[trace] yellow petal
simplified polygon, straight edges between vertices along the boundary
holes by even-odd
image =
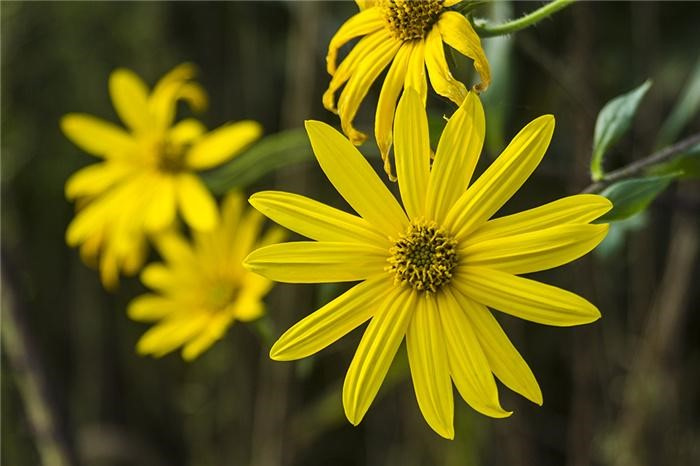
[[[187,361],[192,361],[213,345],[217,341],[223,337],[226,331],[233,323],[231,316],[226,313],[218,313],[210,317],[207,325],[200,330],[199,334],[192,338],[183,348],[181,354],[183,359]]]
[[[130,135],[121,128],[107,121],[85,114],[72,113],[66,115],[62,118],[60,123],[61,129],[65,136],[83,150],[91,154],[103,157],[110,156],[117,154],[133,152],[136,147],[133,140]]]
[[[143,269],[140,277],[143,284],[152,289],[164,291],[174,287],[175,279],[172,270],[161,263],[151,263]]]
[[[84,196],[94,196],[100,194],[116,184],[128,176],[133,169],[131,166],[121,163],[113,163],[108,162],[90,165],[74,173],[66,182],[65,191],[66,198],[73,199]]]
[[[240,153],[243,149],[259,138],[262,132],[262,127],[256,122],[248,120],[230,124],[218,128],[202,137],[189,151],[186,155],[186,162],[189,167],[196,170],[208,169],[221,164],[229,160]]]
[[[328,88],[323,94],[322,99],[324,107],[330,111],[337,113],[337,109],[335,103],[335,93],[357,70],[360,64],[365,61],[369,53],[376,49],[382,43],[391,39],[389,32],[383,29],[363,37],[352,49],[342,62],[333,75]]]
[[[483,108],[479,98],[475,93],[469,93],[463,103],[447,122],[439,141],[428,185],[426,199],[426,217],[434,220],[441,224],[445,219],[449,210],[464,193],[469,183],[480,154],[483,145],[485,133],[485,121]]]
[[[417,92],[424,107],[427,96],[427,84],[425,68],[425,43],[424,39],[414,40],[414,47],[409,58],[404,85],[405,88],[412,88]]]
[[[403,87],[409,58],[414,47],[413,42],[405,42],[398,51],[391,65],[383,83],[380,94],[375,115],[375,136],[384,164],[384,169],[391,179],[395,180],[392,174],[391,164],[389,158],[389,153],[392,143],[392,128],[394,121],[394,114],[398,97]]]
[[[454,295],[476,332],[480,344],[487,358],[491,370],[507,387],[537,404],[542,405],[543,400],[540,388],[530,368],[512,344],[491,312],[484,305],[479,304],[457,292]]]
[[[461,396],[472,408],[485,415],[497,418],[506,417],[513,413],[504,410],[500,405],[497,388],[489,364],[468,318],[449,289],[445,289],[443,293],[437,293],[438,309],[442,325],[452,378]]]
[[[348,140],[327,124],[316,121],[306,121],[305,125],[316,157],[325,174],[337,190],[356,212],[383,233],[394,236],[400,232],[404,232],[409,223],[406,216],[396,200],[379,178],[366,160]]]
[[[157,321],[178,310],[180,304],[170,299],[154,294],[145,294],[137,297],[128,304],[127,313],[132,320],[146,322]]]
[[[600,313],[595,306],[578,295],[556,287],[500,271],[476,267],[458,267],[451,283],[463,294],[477,302],[520,318],[543,324],[557,326],[573,326],[592,322],[600,318]]]
[[[170,264],[192,264],[196,259],[190,243],[175,229],[171,229],[154,236],[154,242],[157,249],[161,256]]]
[[[440,32],[438,28],[432,27],[426,38],[425,53],[425,62],[432,87],[439,94],[448,98],[458,105],[461,105],[467,94],[466,86],[454,78],[450,71],[446,61],[442,39]]]
[[[254,299],[248,296],[241,296],[234,304],[231,310],[235,319],[244,322],[249,322],[259,318],[265,313],[265,307],[263,303],[260,299]]]
[[[470,235],[469,241],[478,241],[492,239],[540,230],[566,224],[591,222],[609,211],[612,207],[612,203],[605,197],[593,194],[578,194],[560,199],[541,206],[514,214],[490,220],[480,227]]]
[[[169,139],[172,144],[176,146],[181,147],[187,144],[191,144],[204,134],[206,130],[205,126],[200,121],[190,118],[181,121],[174,125],[170,131],[169,135]]]
[[[338,101],[338,112],[343,130],[353,144],[358,145],[366,140],[366,135],[358,131],[353,127],[352,123],[359,107],[372,84],[394,57],[403,43],[390,37],[388,39],[378,44],[359,64],[356,71],[351,76],[342,92]]]
[[[317,242],[292,242],[266,246],[254,251],[243,261],[247,269],[275,281],[290,283],[319,283],[353,281],[362,280],[382,272],[386,266],[387,250],[372,246],[355,243]]]
[[[300,359],[316,353],[333,343],[365,322],[376,313],[378,305],[385,297],[392,285],[391,280],[382,274],[369,279],[355,286],[297,323],[283,334],[272,347],[270,354],[271,359],[282,361]]]
[[[446,219],[446,224],[458,239],[464,239],[472,231],[480,226],[498,210],[520,187],[535,169],[541,160],[550,142],[554,128],[554,118],[550,115],[545,115],[534,120],[519,132],[497,159],[479,178],[476,182],[467,189],[450,209]]]
[[[146,332],[139,340],[136,348],[138,353],[144,355],[152,355],[156,357],[160,357],[172,351],[194,337],[205,328],[209,320],[209,316],[205,313],[201,312],[194,312],[186,318],[179,317],[174,319],[168,319],[156,325]]]
[[[568,224],[542,230],[488,240],[474,241],[468,240],[464,248],[458,252],[463,264],[471,266],[485,267],[515,274],[529,273],[553,268],[575,260],[589,252],[599,244],[606,236],[608,229],[608,224]]]
[[[136,74],[129,70],[121,68],[116,70],[110,75],[109,82],[109,88],[110,94],[115,110],[125,125],[135,131],[141,131],[153,128],[153,121],[148,104],[148,89],[145,83]]]
[[[144,226],[147,231],[154,232],[161,230],[169,226],[174,222],[176,213],[176,188],[174,179],[170,176],[159,176],[154,178],[152,195],[148,203],[144,206],[145,210]]]
[[[425,210],[425,198],[430,171],[430,150],[427,117],[419,96],[413,88],[406,88],[400,101],[397,110],[395,129],[396,133],[395,153],[399,188],[404,206],[410,218],[422,217]]]
[[[178,201],[182,214],[185,220],[192,228],[204,231],[208,231],[216,227],[218,220],[218,212],[215,200],[206,187],[197,176],[187,173],[178,175],[176,188]]]
[[[396,352],[404,336],[415,306],[416,296],[414,292],[395,287],[380,306],[377,312],[370,322],[357,349],[346,375],[343,387],[343,404],[346,416],[353,425],[357,425],[361,421],[379,390]]]
[[[416,308],[406,334],[406,345],[413,384],[417,400],[422,413],[428,424],[441,436],[450,439],[454,439],[453,414],[454,407],[453,403],[452,382],[450,376],[443,329],[434,296],[425,295],[418,298]]]
[[[207,94],[199,84],[191,81],[197,74],[197,67],[190,63],[184,63],[174,68],[158,81],[149,99],[149,109],[153,117],[155,127],[160,130],[164,130],[171,126],[174,119],[178,100],[185,100],[197,112],[203,111],[207,105]]]
[[[443,41],[464,55],[474,60],[474,66],[482,81],[474,87],[478,93],[487,89],[491,81],[489,64],[481,45],[479,37],[474,30],[468,19],[461,14],[454,11],[447,11],[442,14],[437,23]]]
[[[387,237],[383,236],[364,219],[331,207],[317,201],[295,194],[273,191],[255,193],[250,199],[250,204],[263,214],[277,223],[304,236],[318,241],[366,243],[380,247],[384,246],[388,249],[390,245]]]
[[[332,38],[330,42],[326,59],[327,65],[327,72],[332,76],[336,70],[336,62],[338,50],[345,44],[353,38],[369,34],[382,28],[385,24],[384,19],[379,8],[371,8],[359,12],[347,20],[338,30]]]

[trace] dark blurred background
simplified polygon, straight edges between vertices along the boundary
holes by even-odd
[[[109,73],[118,67],[131,68],[151,84],[179,62],[196,62],[212,102],[204,120],[211,128],[226,121],[252,118],[261,122],[267,134],[301,126],[305,118],[321,119],[338,126],[337,118],[322,108],[321,95],[328,82],[324,58],[329,38],[356,9],[353,2],[175,2],[2,2],[2,250],[3,326],[2,391],[2,464],[11,465],[59,464],[108,465],[571,465],[700,465],[700,292],[697,287],[700,186],[689,179],[673,185],[642,215],[617,227],[596,254],[535,277],[581,294],[599,307],[604,319],[587,326],[560,330],[497,315],[539,380],[546,402],[539,408],[500,385],[502,405],[516,413],[502,421],[481,416],[456,397],[456,441],[439,439],[422,419],[406,372],[404,349],[364,421],[355,428],[344,419],[339,389],[361,332],[357,331],[314,357],[294,363],[274,363],[254,326],[234,325],[226,337],[193,363],[184,363],[176,352],[159,360],[137,356],[133,347],[147,326],[129,320],[124,311],[129,300],[144,290],[136,278],[125,278],[116,294],[104,291],[97,276],[63,240],[74,207],[64,199],[63,184],[71,173],[95,161],[61,135],[57,121],[67,112],[84,112],[117,121],[106,90]],[[557,128],[545,161],[503,212],[532,207],[581,190],[589,184],[588,167],[596,115],[605,102],[651,78],[654,84],[643,103],[632,130],[607,157],[606,168],[615,168],[650,154],[660,143],[657,132],[698,65],[700,2],[597,2],[575,4],[534,27],[505,38],[483,40],[495,74],[493,86],[484,96],[489,133],[481,170],[531,118],[549,112],[557,117]],[[278,285],[267,300],[275,336],[341,291],[337,286]],[[302,193],[336,205],[344,205],[312,161],[291,166],[261,180],[248,191],[271,187]],[[541,2],[496,3],[477,10],[479,16],[502,21],[538,7]],[[370,130],[378,90],[376,85],[357,118],[358,127]],[[434,119],[454,109],[432,93],[428,105]],[[471,63],[456,58],[457,76],[469,81]],[[700,124],[696,116],[674,139],[699,132]],[[362,149],[380,166],[372,138]]]

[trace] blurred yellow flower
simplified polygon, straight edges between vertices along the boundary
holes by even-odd
[[[251,205],[276,222],[315,241],[285,243],[264,247],[251,253],[244,262],[249,269],[275,281],[295,283],[363,281],[293,326],[277,340],[270,353],[273,360],[297,360],[319,351],[362,324],[370,321],[348,370],[343,387],[343,404],[348,421],[358,425],[370,406],[405,335],[410,368],[418,404],[428,424],[444,438],[454,437],[452,380],[466,403],[487,416],[504,417],[511,414],[500,406],[494,374],[507,386],[537,404],[542,404],[542,393],[529,367],[506,336],[487,306],[518,317],[547,325],[568,326],[593,322],[601,316],[593,304],[570,292],[517,275],[560,266],[587,253],[605,237],[609,225],[589,223],[611,209],[610,201],[598,195],[573,195],[533,209],[490,220],[491,216],[517,191],[541,161],[553,134],[554,118],[550,115],[539,117],[523,128],[498,158],[472,185],[468,185],[483,144],[485,125],[480,99],[471,92],[445,126],[431,167],[427,120],[420,96],[408,88],[398,104],[395,128],[398,183],[403,209],[363,157],[347,139],[326,124],[311,120],[305,124],[318,162],[333,185],[359,216],[352,215],[301,196],[279,192],[260,192],[250,198]]]
[[[127,129],[87,114],[68,114],[61,119],[61,127],[65,135],[79,147],[104,160],[77,171],[66,183],[65,190],[68,199],[78,199],[81,207],[65,233],[69,246],[81,246],[82,257],[89,262],[99,262],[102,280],[106,287],[113,287],[117,283],[120,270],[126,273],[135,273],[142,267],[145,254],[145,234],[160,231],[172,225],[178,209],[188,225],[197,230],[211,230],[217,225],[218,217],[215,200],[195,172],[208,169],[226,162],[261,135],[261,126],[252,120],[227,124],[208,133],[202,123],[190,118],[175,123],[177,101],[184,100],[196,111],[202,111],[207,106],[207,97],[200,85],[192,81],[196,72],[194,65],[184,64],[173,69],[160,80],[151,92],[140,78],[129,70],[119,69],[110,74],[109,91],[115,109]]]
[[[357,1],[360,11],[344,23],[330,41],[327,57],[327,71],[333,77],[323,97],[324,107],[340,115],[342,129],[353,144],[360,145],[367,136],[354,128],[352,122],[371,85],[385,68],[391,63],[382,86],[375,114],[375,137],[384,162],[385,171],[393,179],[389,155],[392,142],[392,127],[396,103],[403,87],[412,87],[419,93],[424,103],[427,95],[426,66],[433,90],[460,106],[467,94],[464,84],[454,78],[449,69],[445,56],[443,42],[474,61],[474,65],[482,81],[474,87],[476,91],[484,91],[490,83],[490,69],[478,36],[468,20],[458,12],[448,9],[462,0],[367,0]],[[349,41],[364,35],[337,68],[336,66],[338,50]],[[345,84],[336,106],[335,93]]]
[[[244,209],[244,200],[240,194],[233,192],[226,196],[222,204],[221,221],[218,227],[209,232],[193,231],[193,239],[191,243],[177,233],[171,231],[158,236],[154,244],[166,262],[150,264],[143,271],[141,277],[144,284],[157,292],[136,297],[129,305],[128,314],[133,320],[156,323],[138,340],[137,351],[142,354],[160,357],[182,346],[182,358],[191,361],[221,338],[235,320],[246,322],[259,318],[264,311],[263,298],[271,288],[272,282],[243,268],[242,259],[254,248],[283,240],[284,232],[276,227],[271,229],[259,240],[260,230],[264,217],[252,209]]]

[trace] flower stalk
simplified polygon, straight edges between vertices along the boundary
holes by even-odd
[[[490,25],[484,20],[478,20],[474,21],[474,28],[478,35],[483,38],[493,37],[510,34],[521,30],[533,25],[572,4],[575,0],[555,0],[518,19],[509,21],[498,25]]]

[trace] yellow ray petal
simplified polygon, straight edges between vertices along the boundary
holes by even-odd
[[[154,124],[153,119],[148,106],[148,89],[145,83],[134,73],[127,69],[120,68],[111,73],[109,80],[109,89],[112,102],[117,113],[126,126],[135,131],[141,131],[153,128]]]
[[[543,324],[557,326],[573,326],[592,322],[600,318],[600,313],[594,305],[574,293],[549,285],[500,271],[477,267],[458,267],[451,283],[463,294],[477,302],[520,318]]]
[[[238,299],[231,308],[231,314],[238,320],[242,322],[249,322],[259,318],[265,313],[265,307],[263,303],[259,298],[246,294]]]
[[[379,247],[390,248],[389,240],[383,236],[364,219],[331,207],[317,201],[295,194],[274,191],[256,192],[250,199],[250,204],[263,214],[277,223],[304,236],[319,241],[342,242],[354,242],[370,244]]]
[[[95,196],[107,190],[128,176],[135,169],[127,164],[106,162],[97,164],[90,165],[76,172],[66,181],[65,190],[66,198],[71,199],[84,196]]]
[[[237,262],[241,261],[252,249],[255,243],[259,238],[264,218],[260,213],[250,208],[243,216],[239,224],[238,230],[236,234],[230,247],[229,255]],[[215,244],[214,254],[218,254],[217,249]]]
[[[378,44],[359,64],[356,71],[351,76],[342,92],[338,101],[338,112],[343,130],[353,144],[358,145],[366,140],[366,135],[353,127],[352,123],[359,107],[370,87],[379,75],[395,56],[402,43],[392,38],[388,39]]]
[[[144,268],[140,277],[143,284],[150,288],[162,291],[168,290],[174,286],[175,278],[172,270],[161,263],[151,263]]]
[[[464,102],[448,121],[439,141],[428,185],[426,199],[426,217],[440,223],[444,222],[449,210],[465,191],[469,183],[480,154],[483,145],[485,133],[485,121],[483,108],[477,94],[470,92]]]
[[[514,214],[490,220],[473,232],[469,237],[469,241],[479,241],[541,230],[561,225],[575,223],[588,223],[608,212],[612,207],[612,203],[605,197],[593,194],[578,194],[560,199],[541,206]]]
[[[439,29],[434,27],[429,32],[426,38],[425,53],[425,62],[432,87],[439,94],[448,98],[458,105],[462,104],[467,94],[466,86],[454,78],[450,71],[445,58],[443,42]]]
[[[425,106],[427,95],[427,83],[425,67],[425,43],[424,39],[414,40],[414,46],[411,52],[407,69],[404,85],[405,88],[412,88],[418,93],[421,103]]]
[[[479,37],[474,30],[468,19],[460,13],[453,11],[447,11],[442,14],[437,23],[443,41],[464,55],[474,60],[474,66],[482,81],[473,88],[478,92],[481,92],[487,89],[491,80],[489,63],[481,46]]]
[[[304,358],[325,348],[356,328],[376,313],[380,301],[384,299],[392,284],[390,279],[384,275],[380,275],[371,278],[355,286],[297,323],[283,334],[273,346],[270,352],[270,357],[275,360],[292,360]]]
[[[205,186],[197,176],[189,173],[182,173],[177,177],[176,184],[176,189],[178,201],[183,217],[188,224],[195,229],[203,231],[208,231],[216,227],[218,220],[218,212],[215,200]]]
[[[395,180],[392,174],[391,164],[389,158],[389,153],[392,143],[392,128],[394,121],[394,114],[397,100],[400,93],[403,88],[409,58],[414,47],[413,42],[405,42],[398,51],[383,82],[377,105],[375,116],[375,136],[384,164],[384,169],[391,179]]]
[[[259,123],[247,120],[225,125],[210,132],[197,141],[185,156],[186,163],[191,168],[197,170],[212,168],[229,160],[240,153],[244,148],[260,137],[262,133],[262,128]]]
[[[189,103],[196,112],[201,112],[206,108],[208,101],[205,90],[198,84],[191,81],[197,74],[197,67],[190,63],[184,63],[174,68],[158,81],[149,99],[149,108],[154,121],[154,127],[160,130],[164,130],[171,126],[176,112],[178,101],[182,99]]]
[[[170,176],[154,176],[154,181],[152,187],[152,195],[147,205],[144,206],[145,210],[144,226],[147,231],[154,232],[161,230],[169,226],[174,222],[176,214],[176,191],[175,180]]]
[[[152,355],[156,357],[160,357],[172,351],[197,335],[207,325],[209,318],[206,313],[200,311],[187,316],[186,318],[176,318],[166,320],[154,326],[145,333],[139,340],[136,348],[138,353],[144,355]]]
[[[419,96],[414,89],[406,87],[398,106],[395,127],[396,131],[395,154],[399,187],[404,206],[410,218],[422,217],[425,210],[425,198],[430,171],[430,149],[427,118],[424,107]]]
[[[60,122],[61,129],[65,136],[83,150],[91,154],[103,157],[107,157],[116,154],[129,153],[134,151],[136,147],[133,140],[130,135],[121,128],[107,121],[85,114],[72,113],[64,116]]]
[[[347,20],[338,30],[332,38],[329,44],[326,60],[327,66],[327,72],[332,76],[336,70],[336,62],[338,50],[346,43],[354,38],[372,33],[384,27],[384,20],[379,8],[371,8],[359,12]]]
[[[179,122],[172,127],[169,134],[169,138],[171,143],[176,146],[181,147],[187,144],[193,143],[195,141],[206,132],[206,127],[199,121],[193,118],[189,118]]]
[[[510,341],[493,315],[484,305],[477,303],[457,292],[454,295],[476,332],[480,345],[486,356],[490,367],[494,374],[509,388],[537,404],[542,405],[543,400],[540,388],[530,368]]]
[[[348,54],[336,70],[332,77],[327,90],[323,94],[322,99],[324,107],[330,111],[337,113],[337,109],[335,103],[335,93],[357,70],[360,64],[364,62],[370,52],[376,49],[379,44],[391,39],[389,32],[383,29],[363,37]]]
[[[228,329],[233,323],[231,316],[226,313],[219,313],[210,317],[208,324],[200,330],[199,334],[194,337],[184,345],[181,354],[183,359],[187,361],[191,361],[195,359],[212,346],[216,341],[220,340]]]
[[[178,310],[181,305],[177,302],[172,300],[155,294],[145,294],[137,297],[129,303],[127,310],[128,317],[136,321],[148,322],[157,321]]]
[[[170,264],[178,265],[183,264],[190,264],[194,263],[196,259],[192,248],[190,242],[186,241],[184,237],[180,235],[177,229],[171,229],[154,236],[154,241],[155,245],[160,255]]]
[[[416,299],[415,292],[395,287],[382,303],[378,311],[370,322],[357,349],[346,375],[343,387],[343,404],[346,416],[353,425],[357,425],[361,421],[376,395],[390,366],[396,352],[403,338],[412,315]]]
[[[497,389],[490,367],[470,322],[449,289],[436,294],[439,313],[442,325],[452,378],[461,396],[472,408],[485,415],[497,418],[506,417],[513,413],[504,410],[500,405]]]
[[[497,159],[481,176],[475,183],[468,188],[451,208],[446,219],[446,224],[458,239],[464,239],[472,231],[480,226],[500,208],[520,187],[535,169],[541,160],[549,144],[554,128],[554,118],[550,115],[545,115],[534,120],[519,132]]]
[[[428,424],[443,438],[454,439],[453,414],[454,407],[453,403],[452,382],[450,376],[443,329],[434,296],[426,295],[417,298],[417,306],[407,330],[406,337],[406,345],[413,384],[417,400],[421,411]]]
[[[394,236],[399,232],[404,232],[409,223],[406,216],[396,200],[379,178],[370,165],[351,143],[339,133],[327,124],[316,121],[306,121],[305,125],[316,157],[325,174],[337,190],[357,213],[385,234]]]
[[[386,266],[387,250],[368,245],[354,243],[318,242],[293,242],[271,245],[255,250],[244,260],[244,265],[250,270],[274,281],[290,283],[319,283],[353,281],[362,280],[382,272]]]
[[[514,274],[529,273],[553,268],[570,262],[584,255],[593,249],[604,239],[608,230],[608,224],[568,224],[542,230],[488,240],[476,241],[468,240],[464,248],[459,251],[461,262],[466,265],[484,267]]]

